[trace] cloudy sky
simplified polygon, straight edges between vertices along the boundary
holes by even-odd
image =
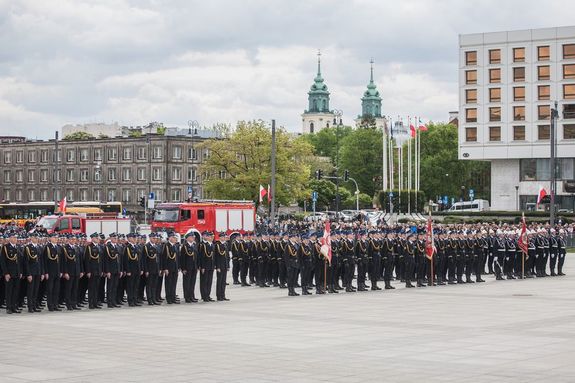
[[[360,98],[369,79],[369,60],[375,59],[375,78],[383,99],[383,113],[394,115],[419,115],[435,121],[446,120],[448,112],[457,108],[457,68],[458,34],[465,33],[545,27],[574,24],[575,4],[572,0],[557,1],[363,0],[112,0],[92,1],[70,0],[0,0],[0,135],[17,134],[46,139],[63,125],[92,122],[117,122],[123,125],[140,125],[159,120],[170,126],[185,126],[192,118],[204,126],[219,122],[233,123],[243,119],[275,119],[289,130],[297,131],[301,128],[300,115],[307,105],[307,92],[315,74],[317,49],[322,50],[322,72],[331,93],[331,107],[343,110],[345,122],[349,123],[360,111]]]

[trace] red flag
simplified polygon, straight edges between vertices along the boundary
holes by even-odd
[[[418,125],[419,130],[423,131],[427,131],[428,129],[428,128],[421,120],[420,118],[419,120],[419,127]]]
[[[327,258],[329,263],[331,264],[332,256],[331,240],[330,229],[330,222],[326,220],[325,227],[323,236],[320,240],[321,248],[321,253]]]
[[[433,232],[431,213],[430,211],[429,216],[427,221],[426,234],[426,257],[431,260],[435,251],[434,237]]]
[[[414,125],[412,124],[410,124],[411,137],[414,138],[416,137],[416,129]]]
[[[262,203],[263,199],[266,195],[267,194],[267,190],[261,185],[260,184],[259,195],[259,203]]]
[[[522,224],[521,231],[518,242],[518,246],[522,251],[523,253],[527,254],[528,250],[528,242],[526,230],[526,223],[524,213],[522,216]]]
[[[268,203],[271,203],[272,199],[271,190],[271,188],[269,184],[268,185],[267,191]]]
[[[541,186],[538,195],[537,201],[537,205],[540,204],[541,201],[547,194],[546,190],[542,187]]]
[[[59,213],[64,214],[66,213],[67,200],[65,196],[59,203],[58,207]]]

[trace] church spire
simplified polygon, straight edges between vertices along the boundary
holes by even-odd
[[[318,62],[317,67],[318,67],[317,72],[317,76],[320,77],[321,77],[321,52],[319,49],[317,54],[318,58]]]
[[[380,94],[374,81],[373,70],[374,72],[374,62],[373,57],[370,61],[370,80],[367,86],[367,90],[365,91],[361,100],[362,102],[362,117],[373,117],[377,118],[381,116],[382,98],[381,100]]]
[[[371,83],[373,83],[373,66],[374,62],[373,57],[370,61],[371,67],[370,82]]]

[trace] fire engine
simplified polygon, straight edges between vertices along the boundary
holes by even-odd
[[[115,213],[98,213],[93,215],[87,214],[75,214],[53,215],[48,215],[41,217],[37,224],[31,231],[36,232],[42,231],[47,233],[78,234],[83,233],[89,235],[95,232],[106,234],[106,236],[112,233],[129,234],[131,227],[131,223],[130,218],[119,218]]]
[[[231,236],[248,232],[254,231],[255,227],[255,204],[251,201],[215,200],[203,200],[198,202],[180,203],[160,203],[155,205],[153,219],[151,227],[153,232],[174,232],[182,236],[192,231],[197,236],[204,231],[212,231],[218,237],[218,232],[225,232]]]

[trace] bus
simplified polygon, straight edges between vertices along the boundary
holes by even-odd
[[[34,202],[20,203],[16,202],[4,203],[0,203],[0,224],[2,224],[13,221],[21,222],[35,219],[42,216],[58,213],[56,203],[48,201],[42,202]],[[83,202],[71,202],[67,204],[67,213],[96,213],[100,212],[122,214],[122,202],[116,202],[81,201]]]
[[[475,199],[477,200],[458,202],[454,203],[448,211],[451,212],[472,212],[489,211],[489,203],[487,200]]]

